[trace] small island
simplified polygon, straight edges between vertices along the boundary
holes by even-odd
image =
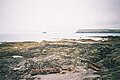
[[[47,32],[42,32],[42,34],[47,34]]]

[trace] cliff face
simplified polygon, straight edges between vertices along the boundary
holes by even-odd
[[[120,29],[78,29],[76,33],[120,33]]]

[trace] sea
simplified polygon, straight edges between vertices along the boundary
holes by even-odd
[[[120,33],[73,33],[75,32],[71,33],[73,32],[69,33],[71,32],[67,33],[61,33],[63,32],[59,33],[55,32],[57,33],[45,33],[39,32],[41,33],[33,32],[29,33],[31,32],[27,33],[29,32],[26,33],[0,33],[0,42],[16,42],[31,41],[35,41],[39,42],[43,40],[54,41],[54,40],[67,39],[82,39],[80,38],[85,39],[91,39],[98,40],[102,39],[98,36],[120,36]]]

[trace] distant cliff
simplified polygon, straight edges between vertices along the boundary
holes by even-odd
[[[76,33],[120,33],[120,29],[78,29]]]

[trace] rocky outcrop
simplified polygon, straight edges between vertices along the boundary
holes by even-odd
[[[40,43],[35,42],[19,43],[4,43],[0,44],[0,79],[5,80],[26,80],[43,79],[42,77],[45,75],[51,76],[52,75],[59,77],[60,76],[55,73],[57,73],[64,76],[61,80],[65,80],[65,78],[65,77],[69,77],[66,80],[68,80],[71,78],[73,79],[71,80],[77,79],[74,77],[79,74],[81,76],[76,76],[82,80],[89,79],[98,79],[106,80],[109,78],[112,80],[118,80],[119,78],[119,73],[120,61],[119,57],[120,57],[119,51],[120,53],[120,38],[118,37],[108,37],[110,38],[106,41],[97,42],[90,44],[86,43],[86,44],[78,42],[77,41],[79,40],[66,40],[68,39],[57,41],[43,41]],[[67,74],[66,76],[65,75],[66,74]]]

